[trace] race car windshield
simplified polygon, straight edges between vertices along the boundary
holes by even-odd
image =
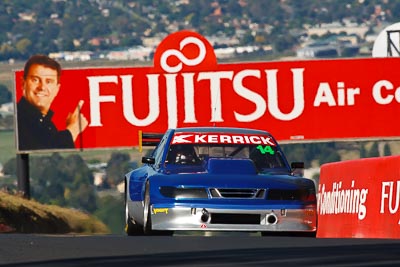
[[[287,168],[281,154],[278,150],[276,146],[263,145],[233,144],[223,145],[225,144],[174,144],[169,147],[168,154],[166,160],[166,164],[200,165],[206,163],[209,158],[224,158],[247,159],[251,159],[258,170],[278,168]]]

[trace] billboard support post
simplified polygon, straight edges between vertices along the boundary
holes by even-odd
[[[29,170],[29,154],[17,154],[17,169],[18,187],[18,191],[22,193],[24,198],[29,199],[30,199],[30,191]]]

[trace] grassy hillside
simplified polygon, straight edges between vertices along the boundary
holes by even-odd
[[[37,233],[60,234],[67,234],[71,233],[78,234],[106,234],[110,232],[108,228],[103,223],[93,216],[78,210],[63,208],[52,205],[44,205],[32,200],[28,200],[19,196],[0,191],[0,232]]]

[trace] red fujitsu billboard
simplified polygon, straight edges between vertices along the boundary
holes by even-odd
[[[371,158],[367,158],[328,163],[321,166],[320,178],[318,188],[318,228],[317,237],[330,238],[400,238],[400,170],[399,172],[400,156],[392,156]]]
[[[55,98],[50,104],[51,116],[41,114],[55,125],[53,131],[64,132],[64,138],[72,138],[75,148],[83,149],[129,147],[137,146],[139,142],[138,131],[163,133],[167,128],[206,126],[227,126],[255,128],[269,131],[281,142],[300,141],[318,141],[351,139],[396,138],[400,137],[400,129],[396,122],[400,114],[400,80],[398,72],[400,58],[369,58],[275,62],[243,62],[218,65],[212,45],[202,36],[194,32],[182,31],[167,36],[156,49],[153,67],[95,68],[63,69],[57,87],[44,68],[25,75],[23,70],[15,72],[17,119],[18,152],[40,150],[72,148],[52,143],[52,137],[43,138],[39,144],[40,135],[34,138],[33,122],[42,118],[28,118],[29,127],[22,127],[25,112],[35,114],[33,107],[19,109],[21,97],[29,99],[29,89],[33,99],[37,99],[42,110],[49,105],[43,97]],[[25,139],[31,139],[28,145],[23,143]],[[56,92],[51,94],[52,85]]]

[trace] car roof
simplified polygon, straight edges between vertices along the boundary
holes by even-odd
[[[177,128],[173,130],[177,133],[194,132],[202,133],[202,132],[223,133],[228,133],[247,134],[255,134],[272,135],[268,132],[263,130],[252,129],[248,128],[227,127],[184,127],[182,128]]]

